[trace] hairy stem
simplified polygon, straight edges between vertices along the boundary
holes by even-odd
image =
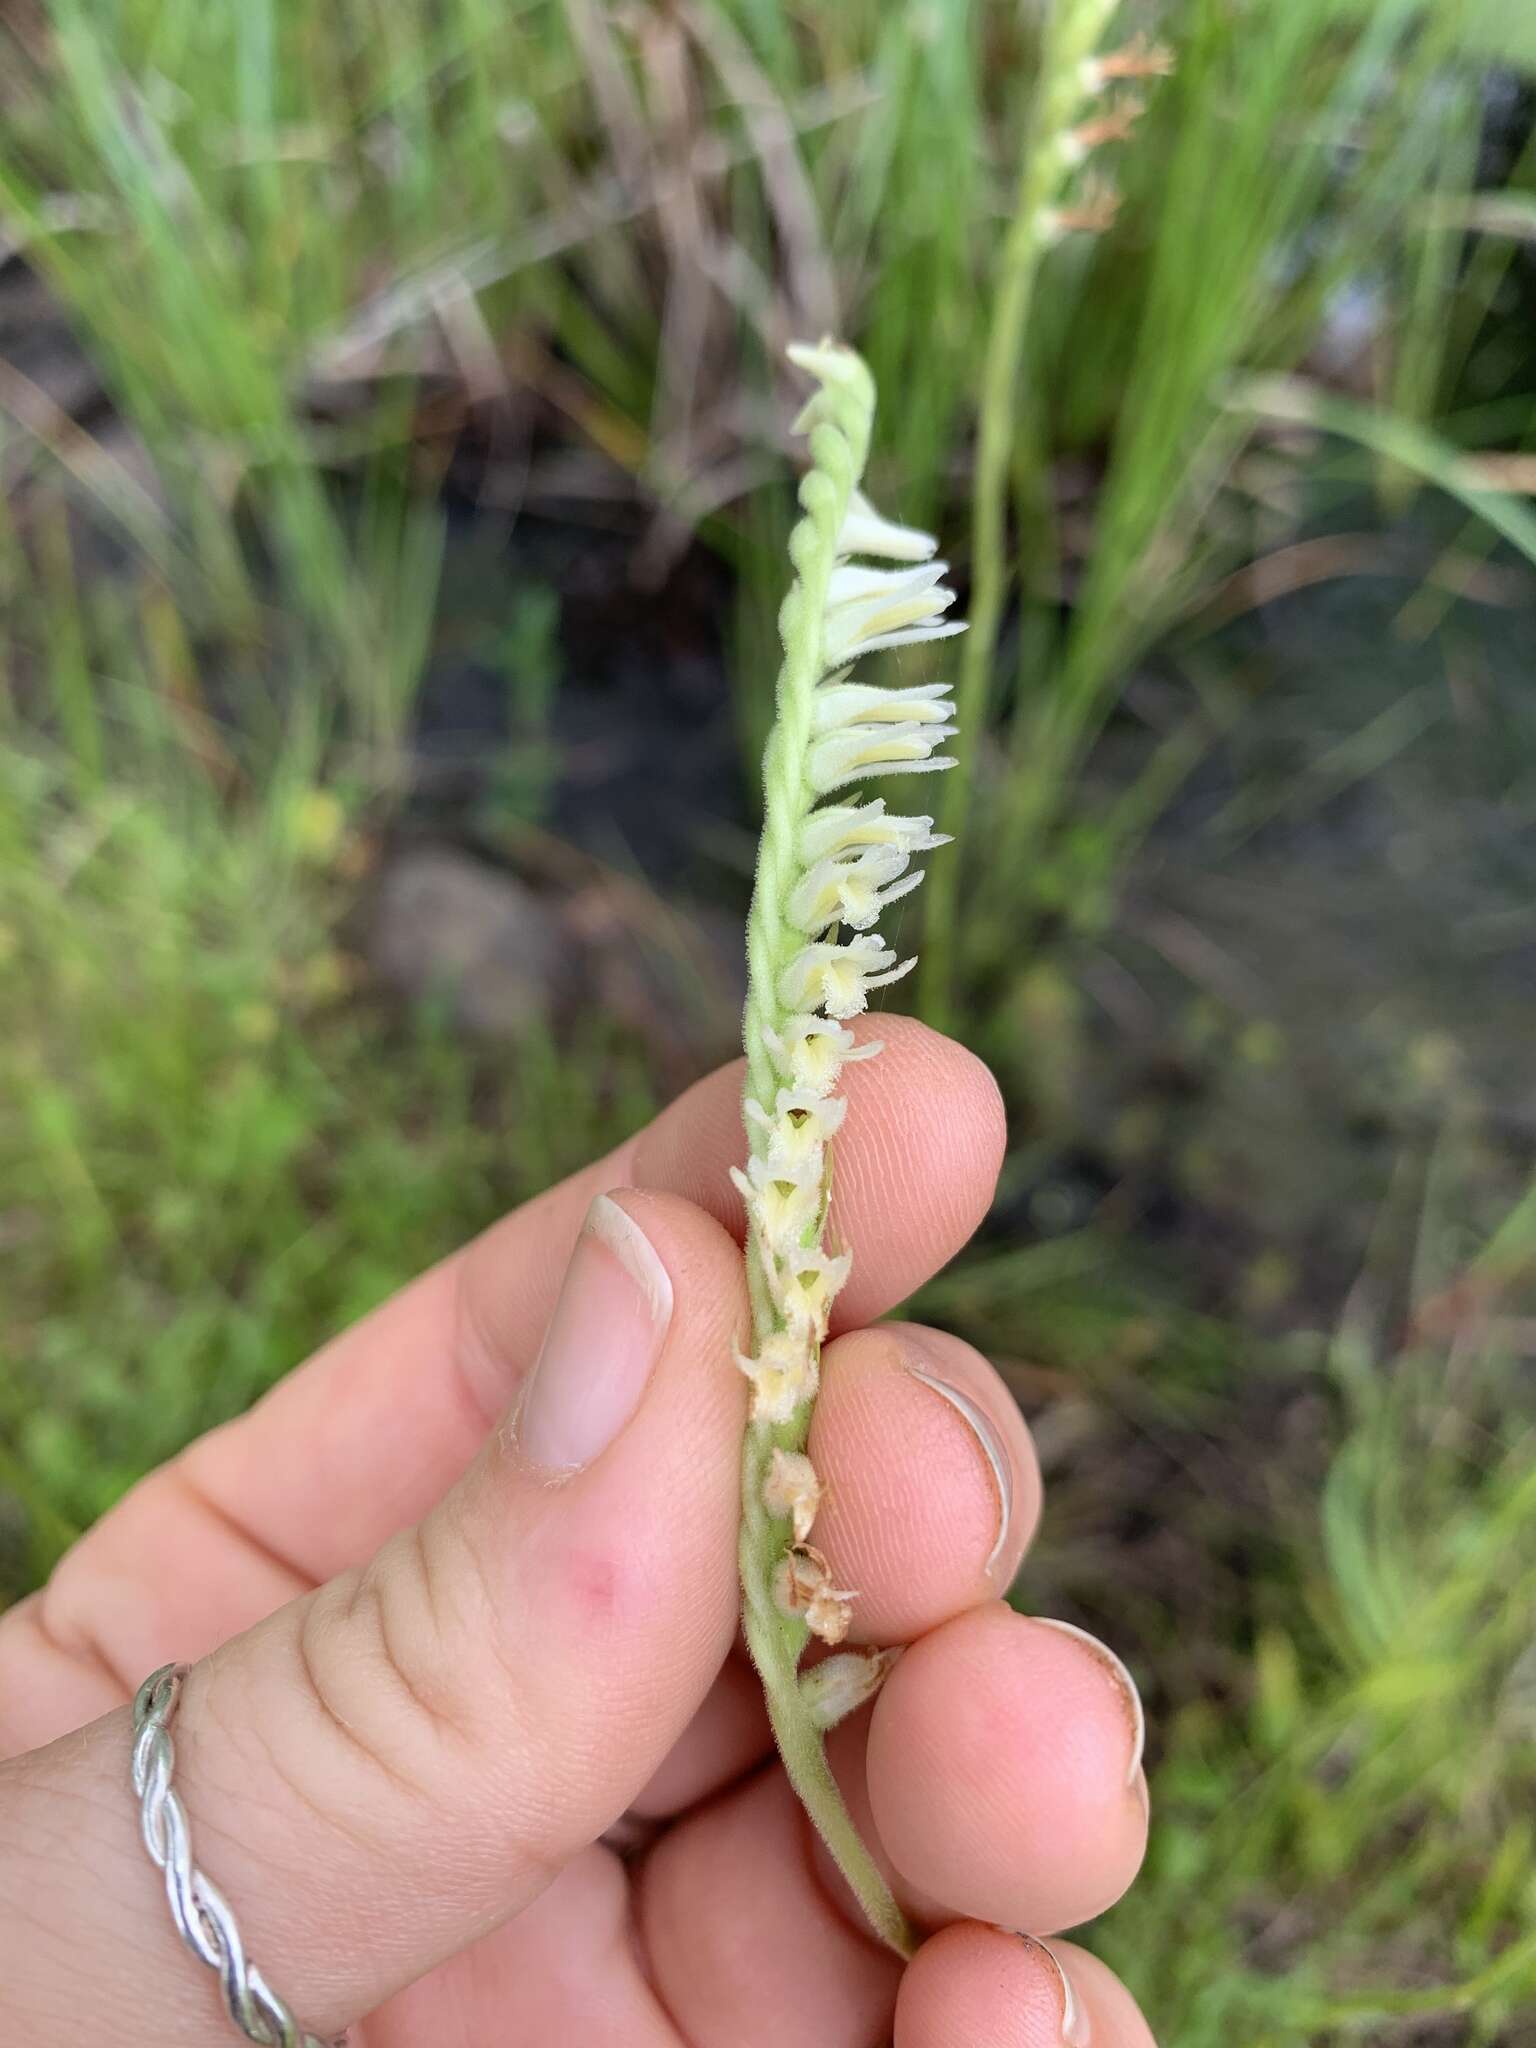
[[[788,1527],[769,1514],[763,1503],[763,1485],[773,1448],[800,1449],[808,1432],[809,1405],[804,1427],[749,1424],[743,1454],[743,1514],[740,1543],[744,1634],[763,1685],[773,1731],[788,1778],[877,1934],[903,1957],[913,1954],[916,1939],[856,1828],[827,1761],[823,1737],[800,1691],[798,1664],[808,1636],[804,1623],[779,1611],[772,1594],[772,1575],[789,1539]]]
[[[824,670],[822,626],[835,559],[835,540],[864,465],[873,410],[873,387],[860,364],[852,392],[838,408],[838,422],[811,428],[813,467],[800,488],[805,513],[789,542],[796,578],[780,614],[785,656],[777,684],[776,719],[764,759],[764,821],[747,935],[749,986],[744,1022],[748,1101],[772,1105],[778,1085],[769,1048],[772,1035],[785,1018],[778,992],[781,975],[805,940],[789,919],[787,901],[802,866],[801,835],[817,797],[807,778],[816,689]],[[800,1691],[798,1666],[810,1636],[805,1620],[781,1610],[775,1597],[775,1574],[792,1548],[790,1521],[769,1511],[764,1488],[774,1450],[802,1452],[808,1437],[814,1398],[807,1398],[783,1422],[749,1422],[744,1442],[740,1560],[746,1640],[760,1676],[773,1729],[790,1782],[880,1937],[904,1955],[912,1953],[914,1939],[888,1887],[858,1833],[826,1760],[824,1740]],[[748,1233],[747,1260],[755,1348],[779,1336],[785,1325],[766,1279],[763,1249],[755,1223]],[[824,1215],[804,1234],[807,1246],[819,1241],[824,1220]]]
[[[934,537],[884,518],[861,492],[877,396],[868,368],[853,350],[830,339],[789,347],[790,361],[818,382],[796,425],[809,434],[812,464],[798,488],[802,513],[788,541],[794,577],[778,616],[784,654],[764,768],[764,822],[747,933],[749,984],[745,1016],[747,1163],[731,1171],[746,1208],[752,1348],[735,1355],[753,1390],[744,1447],[740,1555],[745,1631],[789,1779],[879,1936],[904,1956],[913,1952],[912,1933],[846,1808],[826,1759],[823,1731],[880,1685],[892,1656],[842,1655],[802,1681],[799,1664],[812,1637],[833,1648],[848,1637],[855,1594],[836,1585],[831,1562],[811,1541],[823,1487],[805,1452],[833,1302],[849,1273],[853,1252],[830,1236],[833,1143],[850,1105],[838,1086],[845,1065],[880,1053],[847,1027],[880,991],[910,970],[873,925],[923,879],[910,860],[938,844],[931,816],[899,814],[861,787],[869,779],[940,772],[950,760],[938,750],[954,731],[947,683],[878,686],[854,678],[858,656],[946,638],[964,629],[944,616],[952,602]]]

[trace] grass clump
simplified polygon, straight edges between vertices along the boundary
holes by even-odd
[[[1333,1346],[1325,1367],[1339,1403],[1338,1438],[1315,1517],[1289,1502],[1277,1521],[1285,1543],[1253,1585],[1249,1659],[1242,1694],[1222,1704],[1194,1698],[1169,1718],[1148,1873],[1103,1929],[1103,1951],[1139,1989],[1170,2037],[1199,2048],[1242,2035],[1256,2042],[1524,2042],[1536,1983],[1536,1844],[1527,1818],[1536,1770],[1528,1663],[1536,1602],[1535,1412],[1502,1345],[1453,1363],[1431,1347],[1374,1359],[1348,1334]]]
[[[461,1043],[432,1005],[404,1017],[369,996],[337,920],[361,887],[368,839],[333,789],[278,779],[262,799],[231,805],[185,772],[169,787],[141,762],[83,793],[56,754],[12,739],[0,757],[0,1159],[6,1310],[0,1355],[0,1597],[21,1593],[134,1479],[201,1430],[242,1408],[322,1341],[510,1206],[613,1144],[644,1118],[651,1100],[643,1070],[616,1028],[599,1021],[560,1043],[537,1027],[494,1055]]]

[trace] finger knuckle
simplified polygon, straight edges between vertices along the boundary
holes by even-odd
[[[476,1612],[478,1580],[463,1553],[462,1540],[450,1521],[437,1515],[393,1538],[367,1567],[333,1582],[304,1604],[293,1644],[303,1685],[333,1742],[409,1795],[433,1802],[467,1781],[464,1766],[487,1748],[490,1718],[485,1698],[488,1634]]]

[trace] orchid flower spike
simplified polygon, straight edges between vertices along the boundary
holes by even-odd
[[[869,370],[851,349],[826,341],[789,348],[789,360],[818,384],[796,425],[810,436],[812,463],[799,488],[803,515],[789,539],[795,579],[779,613],[784,655],[764,769],[764,825],[748,933],[746,1168],[732,1173],[746,1210],[753,1338],[735,1357],[751,1388],[744,1472],[741,1554],[745,1626],[789,1775],[878,1932],[899,1950],[910,1946],[906,1923],[849,1818],[822,1756],[823,1730],[880,1682],[889,1660],[844,1656],[844,1678],[801,1686],[797,1668],[811,1636],[835,1645],[847,1635],[855,1595],[834,1586],[825,1560],[806,1541],[822,1489],[805,1451],[830,1313],[851,1266],[850,1249],[827,1241],[833,1146],[848,1107],[838,1088],[844,1066],[881,1050],[848,1028],[878,992],[912,969],[875,927],[923,878],[913,858],[947,842],[929,816],[899,815],[861,792],[867,778],[927,774],[953,765],[943,746],[955,733],[948,683],[921,681],[881,686],[853,675],[862,655],[946,639],[962,631],[933,537],[885,518],[861,491],[876,397]]]
[[[748,1165],[737,1177],[752,1231],[752,1262],[761,1284],[754,1353],[741,1356],[753,1389],[753,1421],[783,1421],[788,1382],[814,1390],[815,1357],[786,1379],[785,1336],[819,1329],[850,1261],[823,1248],[830,1148],[846,1107],[836,1092],[842,1065],[879,1049],[857,1043],[845,1023],[866,1010],[871,996],[912,969],[874,929],[886,911],[921,883],[912,857],[943,843],[930,818],[892,814],[881,799],[823,802],[871,776],[931,773],[952,764],[941,745],[954,734],[948,683],[882,686],[853,678],[852,665],[862,654],[948,638],[962,631],[933,537],[882,517],[860,488],[874,414],[874,381],[854,351],[828,341],[790,347],[789,360],[819,384],[796,424],[811,437],[813,465],[800,487],[804,513],[789,546],[798,575],[780,613],[785,659],[778,690],[778,719],[765,758],[765,826],[749,934],[752,980],[746,1021]]]

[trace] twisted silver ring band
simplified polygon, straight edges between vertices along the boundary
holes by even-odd
[[[247,1957],[230,1908],[214,1885],[192,1862],[186,1809],[171,1784],[175,1755],[170,1729],[188,1666],[165,1665],[145,1679],[133,1702],[132,1782],[141,1806],[141,1830],[148,1855],[164,1874],[166,1894],[178,1932],[190,1952],[218,1974],[224,2005],[235,2027],[260,2048],[344,2048],[345,2034],[326,2044],[300,2027],[290,2010]]]

